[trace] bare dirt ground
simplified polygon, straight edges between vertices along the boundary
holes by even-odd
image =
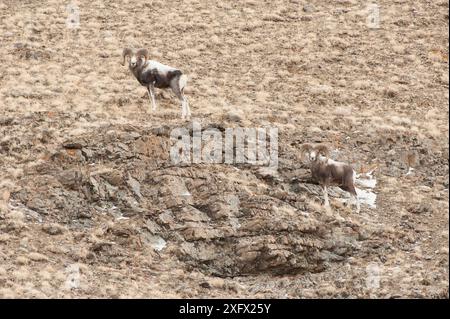
[[[45,298],[130,298],[254,297],[279,298],[448,298],[449,223],[448,188],[448,99],[448,1],[379,1],[380,29],[368,28],[366,1],[347,0],[331,1],[302,0],[244,1],[169,0],[75,1],[80,9],[80,28],[68,29],[67,1],[0,0],[0,297]],[[279,166],[276,178],[256,167],[245,165],[200,164],[174,167],[169,159],[170,129],[191,124],[180,120],[179,104],[169,92],[158,92],[159,109],[154,114],[148,112],[150,105],[144,90],[120,62],[123,47],[149,47],[152,58],[180,68],[189,75],[187,94],[194,117],[204,127],[279,127]],[[320,189],[301,177],[308,175],[308,167],[298,159],[300,144],[308,142],[332,145],[335,159],[352,163],[358,171],[376,164],[376,208],[363,205],[359,215],[338,201],[342,193],[331,189],[332,214],[322,209]],[[415,154],[412,173],[407,175],[407,154]]]

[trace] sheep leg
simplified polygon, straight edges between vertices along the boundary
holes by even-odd
[[[353,200],[356,205],[356,212],[359,213],[360,211],[360,204],[356,190],[355,186],[353,185],[349,185],[347,189],[351,195],[351,196]]]
[[[330,205],[328,196],[327,187],[328,186],[324,186],[322,187],[323,191],[324,201],[324,205],[327,210],[330,210]]]
[[[155,96],[154,87],[152,84],[147,87],[148,91],[148,93],[152,106],[152,111],[154,112],[156,109],[156,105]]]
[[[182,104],[184,104],[185,112],[185,113],[188,120],[191,116],[191,114],[189,104],[186,98],[183,96]]]
[[[182,119],[186,119],[187,115],[187,111],[185,101],[181,99],[181,103],[182,115]]]
[[[184,94],[184,90],[187,84],[187,76],[183,74],[179,77],[179,78],[177,82],[178,90],[180,94],[180,98],[181,98],[185,106],[186,115],[190,120],[191,114],[189,103],[187,99]]]
[[[188,102],[183,92],[184,87],[181,88],[180,81],[181,77],[177,77],[172,80],[170,86],[173,92],[180,101],[181,103],[182,115],[182,119],[190,118],[191,114],[190,115],[190,110]]]
[[[359,213],[360,211],[360,203],[358,198],[357,195],[353,194],[352,195],[352,196],[355,202],[356,206],[356,213]]]
[[[185,104],[185,106],[188,119],[189,118],[191,117],[191,113],[189,103],[186,97],[185,97],[183,92],[182,91],[183,101]]]
[[[182,118],[183,120],[186,119],[187,115],[186,105],[184,100],[182,99],[180,99],[181,103]]]
[[[147,86],[147,94],[149,98],[150,103],[152,100],[150,90]]]

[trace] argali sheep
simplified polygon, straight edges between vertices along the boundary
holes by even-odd
[[[360,210],[360,205],[355,187],[356,173],[351,166],[345,163],[335,161],[329,158],[329,149],[324,145],[313,146],[310,144],[303,144],[301,148],[301,153],[302,159],[305,154],[309,156],[312,179],[320,185],[323,188],[324,204],[328,210],[330,207],[328,196],[328,186],[337,186],[345,191],[349,192],[356,202],[357,212],[358,214]]]
[[[183,74],[180,70],[170,66],[165,65],[153,60],[149,60],[149,53],[147,49],[142,49],[134,50],[126,47],[123,51],[122,56],[123,60],[122,65],[125,65],[127,56],[129,59],[129,68],[140,84],[146,87],[152,106],[152,111],[156,111],[155,88],[165,89],[170,87],[181,103],[182,113],[182,119],[189,119],[191,115],[190,108],[187,99],[183,93],[187,83],[187,76]]]

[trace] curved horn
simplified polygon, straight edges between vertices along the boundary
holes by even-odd
[[[310,153],[313,149],[312,145],[308,143],[301,145],[300,152],[300,158],[303,159],[305,154],[308,153]]]
[[[317,153],[322,155],[323,156],[328,158],[330,153],[329,150],[329,148],[325,145],[318,145],[313,148],[317,151]]]
[[[122,64],[124,67],[126,59],[127,55],[129,57],[133,54],[133,50],[129,48],[125,48],[123,51],[122,56],[123,60]]]
[[[139,49],[136,53],[136,54],[138,57],[143,56],[144,56],[146,61],[149,59],[149,53],[147,49]]]

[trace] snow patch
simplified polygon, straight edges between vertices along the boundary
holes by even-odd
[[[361,204],[365,204],[371,208],[376,208],[376,203],[377,195],[373,192],[369,190],[360,189],[356,188],[356,193],[357,191],[358,198]]]
[[[369,188],[371,189],[375,188],[376,184],[377,184],[377,180],[375,178],[373,179],[360,179],[356,181],[359,185],[365,188]]]
[[[356,184],[362,188],[356,188],[356,190],[360,203],[368,206],[373,209],[376,208],[376,203],[377,195],[373,191],[377,183],[377,179],[372,175],[373,171],[367,173],[358,175],[356,180]]]
[[[150,245],[154,250],[159,252],[165,248],[167,244],[165,240],[162,238],[158,236],[151,236],[149,239],[149,243]]]

